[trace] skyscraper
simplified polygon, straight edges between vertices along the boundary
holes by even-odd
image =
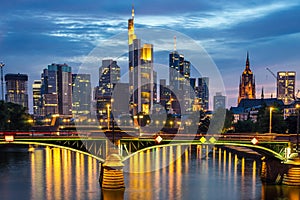
[[[106,116],[107,116],[107,105],[112,103],[111,100],[112,100],[113,90],[116,85],[120,80],[120,68],[117,64],[117,62],[111,59],[105,59],[107,60],[102,60],[102,65],[99,69],[99,85],[96,89],[95,100],[96,98],[97,104],[97,112],[98,118],[102,118]]]
[[[196,90],[196,95],[199,99],[199,102],[203,110],[208,110],[209,108],[209,78],[207,77],[200,77],[202,78],[198,78],[198,86]]]
[[[177,103],[173,102],[173,106],[172,108],[177,114],[181,114],[181,110],[182,111],[186,112],[191,104],[190,91],[190,62],[184,59],[184,55],[183,54],[179,54],[176,49],[176,37],[174,37],[174,49],[169,55],[169,84],[170,88],[174,94],[177,95],[172,97]]]
[[[42,76],[42,95],[43,103],[44,115],[54,114],[67,115],[72,115],[72,80],[71,67],[66,64],[54,64],[54,63],[50,65],[49,64],[47,69],[44,69]]]
[[[294,71],[281,71],[277,72],[277,99],[283,100],[283,101],[285,105],[288,104],[292,103],[295,99],[295,88],[296,72]]]
[[[36,116],[40,116],[42,114],[41,111],[41,97],[42,99],[41,93],[42,81],[40,80],[34,80],[33,84],[32,85],[33,101],[33,114]]]
[[[18,104],[28,109],[28,90],[27,92],[28,84],[28,76],[25,74],[7,74],[5,75],[6,89],[6,93],[5,98],[7,102],[10,102]]]
[[[90,114],[91,110],[91,81],[90,74],[72,74],[72,111],[73,115],[82,116],[87,116]]]
[[[102,96],[111,96],[112,94],[113,89],[116,83],[118,83],[120,80],[120,68],[117,64],[117,61],[113,61],[112,59],[108,59],[106,60],[102,60],[102,65],[99,69],[99,95]]]
[[[129,56],[129,92],[132,96],[131,95],[130,102],[131,106],[130,106],[132,114],[134,115],[141,112],[149,115],[152,105],[153,107],[153,102],[154,96],[153,92],[154,88],[153,56],[153,44],[141,44],[141,40],[137,38],[134,32],[134,10],[132,7],[132,18],[128,20],[128,34]]]
[[[214,105],[213,103],[214,107],[213,110],[216,111],[219,109],[225,109],[226,107],[226,97],[222,95],[222,93],[221,92],[217,92],[215,96],[214,97]]]
[[[242,99],[254,99],[256,98],[255,79],[253,73],[250,68],[249,55],[247,51],[247,53],[246,66],[240,79],[239,90],[238,104],[241,100]]]

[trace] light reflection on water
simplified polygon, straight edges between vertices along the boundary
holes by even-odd
[[[153,152],[149,150],[143,153],[135,155],[125,162],[126,166],[124,171],[134,171],[136,172],[147,171],[146,173],[125,173],[125,180],[126,188],[124,194],[124,199],[137,200],[147,199],[241,199],[300,199],[300,188],[284,186],[266,186],[261,183],[259,175],[260,169],[260,163],[255,161],[242,158],[238,158],[235,154],[228,152],[214,150],[208,158],[206,154],[207,147],[195,146],[192,148],[186,148],[178,146],[170,148],[165,147],[158,149]],[[27,149],[20,149],[15,147],[10,151],[2,147],[0,153],[0,189],[1,199],[31,199],[35,200],[43,199],[47,200],[58,199],[101,199],[105,194],[101,198],[101,192],[98,181],[99,173],[99,167],[98,162],[94,159],[75,152],[53,148],[37,149],[32,153],[27,152]],[[154,168],[159,170],[150,172]],[[172,164],[166,165],[173,160]]]

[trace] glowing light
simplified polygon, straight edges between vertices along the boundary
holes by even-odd
[[[255,137],[251,140],[252,144],[256,145],[258,142],[258,141]]]
[[[157,136],[155,139],[156,142],[159,143],[164,139],[160,136]]]
[[[5,137],[5,141],[8,142],[13,142],[14,140],[14,136],[12,135],[6,135]]]

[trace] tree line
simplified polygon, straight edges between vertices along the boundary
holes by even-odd
[[[22,131],[30,130],[32,126],[32,120],[31,115],[27,113],[27,109],[21,105],[9,102],[0,101],[0,130],[3,131],[11,131],[15,130]]]

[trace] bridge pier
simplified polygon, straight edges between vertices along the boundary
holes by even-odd
[[[105,161],[102,165],[101,167],[101,171],[99,180],[102,190],[121,190],[125,188],[123,171],[123,167],[124,165],[121,160],[121,156],[119,154],[118,149],[114,148],[111,148]]]
[[[288,170],[286,174],[285,172],[283,179],[282,184],[287,185],[296,186],[300,186],[300,159],[298,155],[299,154],[293,154],[296,156],[291,158],[285,163],[288,166]]]
[[[261,170],[261,180],[266,183],[269,184],[281,184],[284,176],[284,174],[286,174],[288,170],[289,166],[276,159],[268,158],[267,160],[264,156],[262,159]]]

